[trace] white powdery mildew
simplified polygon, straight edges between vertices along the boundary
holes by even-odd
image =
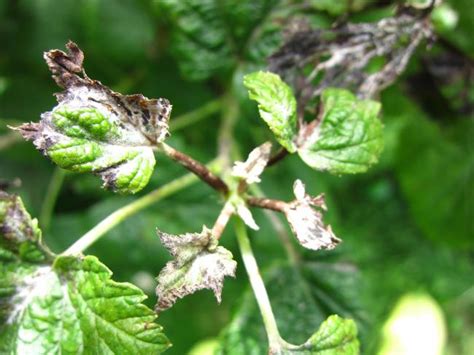
[[[210,230],[204,227],[202,233],[189,233],[182,235],[172,235],[160,232],[158,234],[162,243],[176,259],[167,263],[158,276],[158,284],[156,290],[158,301],[155,309],[159,312],[169,308],[179,299],[202,289],[210,289],[214,292],[216,299],[220,302],[224,279],[227,276],[234,277],[237,264],[233,259],[232,253],[224,248],[217,245],[217,240],[212,235]]]
[[[341,240],[334,235],[330,226],[325,226],[322,220],[322,214],[313,207],[318,207],[322,209],[326,209],[322,195],[313,198],[306,193],[304,184],[300,180],[296,180],[293,187],[296,200],[288,204],[284,212],[291,227],[296,237],[302,246],[308,249],[314,250],[327,249],[333,249]]]
[[[102,116],[106,117],[108,121],[112,123],[119,133],[119,135],[107,137],[107,143],[113,145],[136,146],[149,146],[150,142],[143,133],[138,130],[132,123],[119,116],[117,111],[113,109],[114,105],[110,95],[103,88],[91,86],[74,86],[69,88],[61,97],[60,103],[55,107],[53,111],[59,108],[64,107],[74,110],[87,109],[93,108],[99,111]],[[49,119],[50,112],[47,112],[43,118]],[[166,131],[167,134],[167,126]]]
[[[244,222],[247,226],[254,230],[259,230],[259,226],[256,223],[251,212],[248,208],[243,201],[237,205],[235,209],[237,214]]]
[[[251,151],[246,161],[244,162],[235,162],[232,172],[233,176],[241,178],[245,180],[247,184],[258,183],[260,182],[260,176],[264,170],[270,158],[271,149],[272,145],[270,142],[266,142]]]
[[[12,307],[10,314],[7,320],[7,324],[10,325],[14,323],[21,318],[31,302],[36,298],[44,297],[48,295],[53,284],[58,281],[57,276],[50,266],[43,266],[38,268],[34,274],[26,277],[23,279],[21,284],[16,286],[16,294],[9,300]]]

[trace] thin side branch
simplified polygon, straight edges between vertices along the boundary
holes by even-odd
[[[228,193],[229,189],[227,185],[224,181],[214,174],[203,164],[195,160],[189,156],[164,143],[160,144],[161,151],[165,153],[169,157],[180,164],[193,173],[198,176],[201,180],[205,182],[214,189],[224,194]]]
[[[282,244],[288,256],[289,260],[293,265],[298,265],[300,257],[292,242],[287,230],[282,222],[274,211],[269,209],[264,209],[264,214],[269,220],[271,224]],[[261,198],[265,197],[263,192],[258,185],[254,185],[250,187],[252,193]]]
[[[276,200],[267,198],[253,197],[248,197],[246,200],[249,205],[255,207],[264,208],[262,209],[267,209],[279,212],[283,212],[287,207],[288,203],[280,200]]]
[[[224,230],[228,223],[230,218],[234,213],[234,208],[233,204],[229,201],[227,201],[225,205],[223,207],[212,229],[212,235],[218,239],[222,236]]]
[[[282,160],[287,156],[289,152],[284,148],[281,148],[276,154],[271,157],[270,158],[266,166],[268,167],[272,166]]]

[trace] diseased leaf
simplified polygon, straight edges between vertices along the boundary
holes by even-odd
[[[155,309],[159,312],[170,308],[178,299],[202,289],[212,289],[219,303],[221,300],[221,293],[225,276],[235,276],[236,263],[233,259],[232,253],[226,249],[218,245],[218,241],[212,234],[211,230],[204,227],[202,233],[189,233],[182,235],[171,235],[157,231],[163,245],[167,248],[174,259],[166,264],[158,276],[158,285],[156,289],[156,293],[158,297],[158,301]]]
[[[101,176],[105,187],[123,193],[136,193],[146,186],[153,171],[155,163],[152,147],[165,139],[168,134],[168,123],[171,107],[167,99],[149,99],[141,95],[124,96],[111,90],[97,81],[89,79],[82,68],[84,55],[75,43],[68,42],[68,54],[58,50],[53,50],[45,53],[45,59],[57,84],[66,90],[56,95],[59,103],[52,111],[42,114],[40,122],[24,124],[18,128],[25,138],[32,141],[41,152],[62,168],[78,172],[91,172]]]
[[[331,88],[323,91],[321,99],[323,111],[321,121],[314,121],[304,127],[300,133],[299,139],[301,143],[298,149],[298,153],[304,162],[313,168],[319,170],[326,170],[334,174],[360,173],[365,171],[372,165],[377,162],[383,147],[383,125],[377,117],[380,110],[380,103],[369,100],[359,100],[348,90]]]
[[[257,183],[261,182],[259,177],[262,173],[266,166],[270,157],[271,150],[271,146],[272,146],[270,142],[266,142],[258,147],[251,151],[246,161],[244,162],[235,162],[232,172],[233,176],[241,178],[245,180],[247,184]]]
[[[160,326],[155,323],[156,314],[141,303],[146,297],[141,290],[130,284],[113,282],[110,278],[112,273],[96,258],[92,256],[81,257],[57,256],[48,251],[41,243],[41,233],[37,226],[37,221],[32,219],[25,210],[21,201],[18,197],[1,193],[0,199],[0,353],[16,354],[111,353],[129,353],[140,354],[159,353],[167,349],[170,345]]]
[[[284,212],[293,231],[300,244],[305,248],[314,250],[325,249],[334,249],[341,240],[334,235],[330,226],[325,226],[322,220],[322,213],[312,207],[317,207],[326,210],[326,208],[323,195],[312,197],[306,194],[304,185],[300,180],[296,180],[293,187],[296,200],[287,204]]]
[[[250,99],[257,101],[260,115],[262,119],[266,122],[280,144],[291,153],[296,152],[296,145],[294,141],[296,134],[296,100],[290,87],[276,74],[269,72],[260,72],[262,71],[249,74],[244,77],[244,84],[249,91],[249,95]]]
[[[320,96],[323,90],[333,87],[349,89],[356,93],[359,98],[371,99],[395,81],[405,69],[410,58],[419,44],[433,35],[431,25],[421,19],[425,10],[411,8],[405,11],[399,11],[392,17],[379,18],[377,22],[358,22],[328,28],[318,25],[313,27],[303,24],[297,27],[286,36],[284,45],[269,57],[269,68],[280,75],[297,90],[296,94],[301,111],[306,108],[313,98]],[[345,1],[313,0],[314,3],[334,13],[344,8],[360,6],[360,0]]]

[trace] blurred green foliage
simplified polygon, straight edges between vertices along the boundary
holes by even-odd
[[[294,179],[303,179],[310,193],[325,192],[329,210],[327,220],[344,242],[334,251],[316,253],[296,248],[303,263],[298,269],[290,264],[271,224],[260,210],[254,213],[261,230],[250,234],[257,258],[268,279],[281,332],[294,342],[307,339],[327,315],[335,313],[357,320],[364,354],[375,353],[379,347],[381,327],[400,295],[410,291],[424,291],[433,297],[443,308],[448,329],[448,354],[468,354],[474,332],[473,298],[474,252],[474,156],[473,89],[462,74],[463,66],[446,65],[445,77],[430,76],[426,63],[441,57],[461,58],[472,67],[474,53],[472,35],[474,21],[471,0],[447,1],[460,18],[456,27],[444,30],[429,52],[424,45],[416,52],[406,73],[381,95],[385,145],[380,163],[362,175],[335,177],[312,170],[292,155],[263,174],[261,187],[268,196],[289,200]],[[343,10],[329,8],[330,2],[313,0],[309,9],[296,1],[140,0],[0,0],[0,142],[10,137],[6,126],[37,120],[56,103],[52,93],[58,92],[42,59],[43,51],[62,47],[70,39],[78,43],[86,55],[85,67],[90,76],[123,93],[142,93],[150,97],[165,97],[173,103],[173,119],[225,94],[239,100],[240,113],[234,132],[241,156],[272,137],[241,85],[244,74],[256,69],[264,69],[265,59],[280,43],[283,18],[306,16],[311,25],[329,26]],[[196,184],[138,214],[116,227],[89,250],[114,272],[114,280],[141,282],[147,275],[154,277],[170,257],[159,243],[155,228],[174,234],[200,230],[203,224],[211,225],[218,214],[221,200],[204,184]],[[239,263],[236,279],[226,280],[221,306],[216,305],[211,292],[203,291],[179,301],[172,309],[162,313],[159,320],[174,345],[169,354],[183,354],[204,338],[227,339],[229,330],[242,320],[252,323],[242,333],[249,342],[260,340],[263,332],[236,244],[231,225],[222,238],[223,245],[231,250]],[[113,211],[134,199],[102,190],[98,179],[86,175],[68,174],[61,189],[49,230],[44,230],[44,239],[58,253]],[[28,143],[13,139],[0,146],[0,179],[21,178],[22,186],[11,191],[20,194],[32,216],[38,216],[54,167]],[[220,114],[214,114],[203,122],[172,134],[169,143],[202,161],[210,161],[215,155]],[[373,21],[391,13],[386,1],[358,1],[352,17],[358,21]],[[183,174],[184,170],[161,156],[157,156],[157,166],[145,193]],[[149,305],[155,304],[153,285],[140,284],[150,296]],[[291,335],[297,325],[302,333]]]

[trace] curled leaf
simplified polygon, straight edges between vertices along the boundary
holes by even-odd
[[[204,227],[201,233],[189,233],[182,235],[172,235],[157,231],[162,243],[174,258],[174,260],[168,262],[158,276],[158,284],[156,290],[158,301],[155,307],[156,312],[165,310],[171,307],[178,299],[202,289],[212,289],[219,303],[221,300],[221,294],[225,275],[235,277],[236,262],[233,259],[232,253],[226,249],[218,245],[218,241],[212,234],[211,230]]]
[[[245,180],[247,184],[258,183],[260,182],[260,176],[267,164],[270,157],[271,149],[272,146],[270,142],[266,142],[252,150],[249,155],[245,162],[236,162],[232,170],[232,174],[233,176],[241,178]]]
[[[318,207],[324,210],[326,209],[323,195],[312,197],[306,194],[304,185],[300,180],[296,180],[293,188],[296,199],[286,205],[283,211],[296,237],[301,245],[306,248],[314,250],[325,249],[333,249],[341,240],[334,235],[330,226],[325,226],[322,220],[322,213],[312,207]]]
[[[84,55],[74,42],[67,43],[68,54],[56,49],[46,52],[44,57],[56,83],[66,90],[56,95],[59,104],[51,111],[42,114],[40,123],[28,123],[17,128],[26,140],[31,140],[38,149],[60,167],[77,172],[91,172],[101,176],[105,187],[124,193],[136,193],[147,185],[155,164],[152,148],[157,143],[162,142],[168,134],[168,122],[172,107],[167,99],[149,99],[141,95],[122,95],[111,90],[98,81],[90,79],[85,73],[82,66]]]

